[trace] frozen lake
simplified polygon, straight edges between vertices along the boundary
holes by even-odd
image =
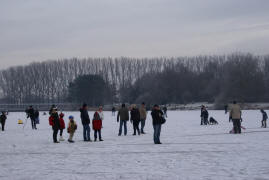
[[[16,180],[75,179],[107,179],[111,180],[122,179],[148,179],[152,180],[165,179],[171,180],[182,179],[224,179],[269,179],[269,129],[264,129],[260,128],[262,115],[259,111],[243,111],[243,124],[247,129],[240,135],[229,134],[233,124],[228,122],[228,113],[226,116],[223,111],[209,111],[210,115],[217,119],[220,125],[215,126],[200,126],[200,111],[173,111],[168,113],[167,123],[163,127],[161,135],[162,145],[154,145],[152,136],[153,130],[151,125],[152,121],[150,116],[148,117],[145,130],[147,134],[139,136],[132,136],[133,130],[131,124],[128,122],[128,136],[117,137],[119,124],[116,121],[116,117],[112,117],[111,112],[105,112],[104,127],[102,131],[104,142],[83,142],[81,121],[78,112],[65,112],[65,122],[67,126],[67,117],[73,114],[79,127],[74,136],[75,144],[70,144],[66,141],[59,144],[54,144],[52,140],[52,132],[51,128],[48,124],[48,116],[41,115],[40,124],[37,131],[32,131],[29,119],[24,131],[22,125],[17,125],[18,119],[25,119],[25,113],[10,113],[7,120],[5,133],[0,131],[0,180]],[[68,135],[65,129],[63,138],[67,139]],[[91,131],[91,137],[93,140],[93,131]],[[91,120],[93,115],[90,111]]]

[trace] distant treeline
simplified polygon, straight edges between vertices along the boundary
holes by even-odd
[[[70,102],[69,86],[75,79],[82,75],[97,75],[101,76],[109,89],[103,97],[101,102],[108,104],[120,102],[137,103],[144,101],[150,104],[156,103],[161,104],[199,102],[203,101],[210,102],[225,103],[235,99],[242,102],[269,102],[269,56],[257,56],[250,54],[233,53],[229,55],[215,56],[180,57],[176,58],[145,58],[141,59],[121,57],[122,58],[107,58],[69,59],[50,61],[39,63],[35,63],[25,66],[12,67],[0,72],[0,91],[2,98],[0,103],[45,103]]]

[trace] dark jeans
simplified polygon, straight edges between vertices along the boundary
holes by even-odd
[[[136,135],[136,130],[138,133],[138,135],[140,135],[139,124],[139,122],[133,122],[134,135]]]
[[[265,128],[267,127],[267,121],[266,120],[262,120],[262,127]]]
[[[234,133],[237,134],[239,133],[240,135],[241,131],[241,120],[239,119],[233,119]]]
[[[63,133],[63,129],[60,129],[60,135],[61,137]]]
[[[153,137],[155,145],[157,143],[160,143],[160,139],[161,127],[163,125],[159,124],[155,124],[157,125],[153,125],[154,131],[154,137]]]
[[[83,135],[84,141],[89,141],[90,139],[90,127],[88,123],[87,125],[83,125]]]
[[[101,134],[101,130],[94,130],[94,137],[96,141],[97,137],[97,133],[99,136],[99,140],[101,140],[102,139]]]
[[[117,135],[121,135],[122,133],[122,126],[124,126],[124,135],[127,135],[127,121],[125,120],[120,120],[119,134]]]
[[[53,141],[55,142],[59,141],[57,140],[57,136],[59,129],[57,128],[53,128]]]
[[[5,121],[3,121],[1,122],[2,130],[3,131],[4,131],[5,123]]]
[[[36,129],[36,122],[35,118],[31,118],[32,129]]]
[[[141,119],[141,133],[144,133],[145,122],[146,120],[145,119]]]

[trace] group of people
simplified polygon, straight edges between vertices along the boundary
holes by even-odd
[[[55,105],[53,105],[50,111],[49,123],[52,127],[53,131],[53,139],[54,143],[59,143],[59,141],[64,141],[63,137],[62,136],[63,131],[65,128],[64,118],[64,114],[62,113],[58,114],[58,110]],[[88,108],[87,104],[84,103],[82,107],[80,109],[80,113],[81,121],[83,128],[83,135],[84,141],[88,142],[92,142],[90,134],[90,118],[88,112]],[[104,120],[103,110],[101,106],[99,108],[94,114],[92,122],[92,127],[94,131],[94,141],[97,141],[97,138],[99,138],[99,141],[103,141],[101,134],[102,124],[103,118]],[[73,143],[74,143],[73,138],[74,134],[77,129],[77,124],[75,120],[73,115],[69,116],[69,121],[67,131],[69,134],[68,142]],[[60,129],[60,137],[58,142],[57,138],[58,132]]]
[[[30,118],[32,127],[33,130],[37,130],[37,129],[36,125],[39,124],[39,111],[38,109],[34,109],[33,106],[29,106],[28,109],[25,110],[25,111],[27,115],[27,119]]]
[[[130,121],[133,125],[133,133],[134,137],[138,132],[138,135],[143,134],[145,134],[144,128],[147,117],[147,111],[145,105],[144,101],[139,108],[135,105],[131,105],[130,112],[131,116],[129,119],[129,110],[124,103],[122,105],[121,109],[119,109],[117,117],[117,122],[119,122],[120,123],[118,136],[122,136],[122,129],[124,126],[124,134],[126,137],[127,133],[127,122],[130,118]],[[153,109],[151,113],[154,132],[153,139],[155,144],[161,144],[160,140],[160,136],[162,124],[164,124],[166,120],[165,119],[165,114],[163,113],[158,105],[154,105]],[[141,123],[141,130],[139,127],[140,121]]]
[[[241,132],[242,127],[243,129],[245,128],[241,126],[242,120],[243,122],[242,116],[242,112],[240,107],[235,100],[234,102],[233,100],[233,104],[231,105],[229,117],[229,122],[232,122],[233,124],[233,129],[229,132],[231,133],[238,134],[242,133]],[[203,105],[202,104],[201,111],[201,125],[205,125],[209,124],[208,118],[209,116],[209,114],[205,106]],[[267,126],[267,121],[268,117],[266,112],[262,109],[259,111],[262,113],[262,117],[261,126],[262,128],[266,128]],[[228,107],[229,106],[225,105],[225,115],[228,111]]]

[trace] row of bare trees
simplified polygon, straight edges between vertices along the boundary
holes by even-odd
[[[256,56],[249,54],[243,54],[238,53],[225,56],[202,56],[192,57],[136,59],[123,57],[119,58],[107,58],[69,59],[41,62],[43,63],[34,63],[24,66],[11,67],[0,72],[0,91],[2,99],[2,103],[12,103],[16,104],[25,103],[47,103],[68,102],[68,85],[81,75],[89,74],[102,76],[105,82],[109,85],[113,92],[107,103],[123,102],[137,102],[146,101],[150,103],[182,103],[200,101],[210,101],[214,102],[219,101],[223,102],[232,99],[237,99],[243,101],[269,101],[269,56]]]

